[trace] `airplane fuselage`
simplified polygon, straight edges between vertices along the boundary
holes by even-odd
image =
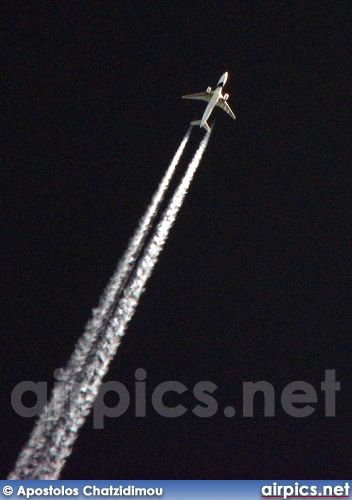
[[[212,112],[222,94],[222,88],[223,87],[219,86],[214,91],[213,95],[206,108],[202,117],[200,126],[202,127]]]

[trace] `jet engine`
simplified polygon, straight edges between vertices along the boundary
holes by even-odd
[[[229,98],[229,94],[225,93],[223,97],[223,98],[225,101]]]
[[[206,91],[208,93],[212,92],[211,91],[211,87],[208,87]]]

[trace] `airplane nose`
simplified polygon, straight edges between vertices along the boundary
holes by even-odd
[[[224,86],[228,77],[228,72],[225,72],[221,77],[218,83],[219,84],[217,85],[222,84],[222,86]]]

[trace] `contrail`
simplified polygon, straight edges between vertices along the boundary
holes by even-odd
[[[117,301],[121,295],[123,289],[132,271],[149,234],[154,220],[158,212],[176,169],[182,154],[189,139],[192,127],[190,126],[174,156],[149,205],[144,215],[140,221],[134,235],[131,239],[129,244],[117,267],[115,272],[102,295],[99,302],[99,306],[92,311],[92,317],[86,326],[85,331],[77,343],[75,350],[65,368],[61,370],[60,377],[60,381],[70,380],[73,374],[76,378],[78,373],[82,369],[99,335],[105,331],[109,318],[116,306]]]
[[[155,193],[145,213],[141,219],[133,236],[112,277],[100,299],[99,306],[92,311],[92,317],[86,326],[83,334],[77,343],[75,349],[66,366],[56,371],[58,380],[63,383],[56,385],[49,403],[44,409],[42,415],[37,422],[29,441],[19,456],[14,472],[9,477],[14,479],[15,470],[23,470],[24,478],[36,466],[32,455],[34,449],[38,449],[39,443],[44,446],[54,432],[58,422],[67,411],[67,396],[63,395],[64,382],[71,384],[78,383],[85,377],[81,373],[85,364],[94,356],[95,345],[100,337],[104,335],[111,315],[115,310],[117,302],[132,271],[149,234],[153,223],[174,174],[179,161],[189,139],[192,128],[191,125],[185,135]]]
[[[64,377],[62,383],[56,384],[51,401],[43,413],[37,425],[38,432],[34,431],[28,443],[21,453],[13,472],[9,475],[9,479],[57,479],[71,451],[79,430],[90,412],[110,363],[114,357],[129,322],[135,311],[147,281],[150,276],[184,199],[212,133],[208,132],[202,141],[154,232],[133,272],[132,277],[126,285],[114,311],[109,312],[109,320],[103,335],[98,337],[94,348],[94,352],[90,352],[89,360],[82,365],[79,380],[75,377],[71,380]],[[79,364],[82,358],[77,357]]]

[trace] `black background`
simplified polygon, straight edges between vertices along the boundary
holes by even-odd
[[[53,370],[65,364],[150,199],[192,119],[205,108],[201,102],[180,100],[182,94],[206,91],[226,70],[231,75],[225,89],[237,118],[236,123],[219,110],[210,143],[165,248],[111,368],[108,379],[121,381],[133,392],[135,369],[145,368],[149,395],[160,381],[178,380],[190,388],[203,379],[216,383],[219,411],[213,418],[201,419],[189,411],[177,420],[159,417],[149,403],[145,419],[134,418],[134,405],[119,419],[106,419],[104,430],[94,430],[90,418],[81,432],[61,478],[66,479],[144,479],[341,478],[351,471],[349,404],[351,297],[351,166],[347,164],[349,129],[347,3],[314,6],[309,2],[119,2],[79,1],[64,3],[36,2],[4,5],[3,56],[2,61],[4,162],[1,169],[2,197],[2,291],[4,295],[1,329],[2,344],[1,471],[5,478],[34,426],[34,419],[22,419],[11,409],[10,396],[15,385],[24,380],[53,382]],[[315,386],[319,398],[312,416],[300,419],[288,416],[280,406],[280,393],[289,382],[301,379]],[[241,382],[260,380],[271,382],[276,390],[276,417],[264,417],[260,395],[256,401],[254,418],[241,418]],[[334,369],[341,384],[335,418],[324,417],[324,394],[319,390],[326,369]],[[170,404],[184,403],[190,410],[197,404],[190,393],[170,400]],[[191,155],[205,132],[194,128],[187,155]],[[238,416],[226,418],[222,411],[229,403],[237,407]]]

